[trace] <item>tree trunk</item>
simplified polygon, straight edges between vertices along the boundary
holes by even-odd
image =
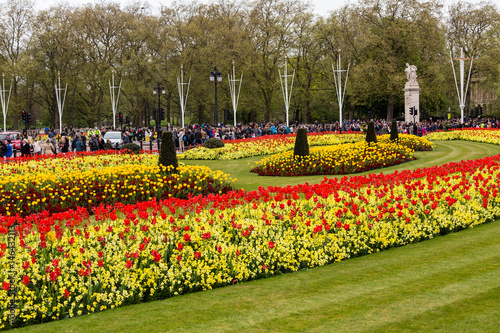
[[[391,122],[393,118],[394,108],[394,96],[391,92],[388,97],[387,115],[387,121]]]
[[[72,99],[71,108],[69,108],[68,113],[68,125],[69,127],[73,127],[73,112],[75,107],[76,95],[76,89],[73,89]]]
[[[252,109],[249,115],[248,120],[248,122],[252,122],[253,124],[256,120],[256,113],[255,109]],[[246,120],[244,117],[242,118],[245,120]],[[247,121],[244,121],[246,122],[247,122]]]
[[[102,121],[102,113],[104,100],[103,96],[103,92],[101,88],[99,91],[99,101],[97,111],[97,126],[100,127],[101,127]]]
[[[172,94],[170,91],[167,97],[166,114],[166,119],[168,124],[171,124],[171,102]]]
[[[271,103],[271,89],[269,86],[266,90],[265,103],[265,107],[264,122],[266,123],[270,122]]]
[[[56,96],[54,95],[52,95],[52,107],[51,107],[53,111],[53,123],[54,129],[58,129],[59,127],[59,111],[57,105]]]
[[[18,100],[17,91],[17,79],[12,80],[13,90],[12,100],[16,102],[14,105],[17,104]],[[14,116],[13,119],[13,128],[17,130],[19,128],[19,124],[20,112],[18,112],[18,115]],[[6,131],[7,131],[7,129],[3,129]],[[4,87],[1,88],[4,89]],[[15,108],[10,108],[13,109]],[[22,127],[22,124],[21,125]]]
[[[307,124],[309,120],[310,110],[310,101],[308,97],[305,104],[305,109],[303,117],[303,123],[306,124]]]

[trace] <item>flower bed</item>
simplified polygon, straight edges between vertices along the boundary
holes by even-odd
[[[413,154],[414,150],[424,151],[433,149],[433,144],[424,138],[411,135],[400,135],[397,144],[390,141],[390,135],[378,136],[378,144],[368,145],[365,141],[349,144],[341,144],[311,148],[309,156],[303,157],[295,157],[293,151],[273,155],[255,163],[257,165],[251,169],[251,172],[255,172],[262,176],[282,176],[327,175],[332,175],[356,173],[399,164],[414,159]]]
[[[89,218],[85,210],[51,215],[44,213],[23,218],[2,217],[0,235],[0,305],[0,328],[8,328],[8,307],[10,299],[7,293],[11,282],[7,276],[6,229],[17,220],[18,246],[16,254],[17,279],[15,283],[18,290],[16,298],[18,322],[23,325],[92,313],[127,304],[163,298],[181,294],[318,266],[348,258],[414,242],[490,221],[500,216],[500,155],[492,157],[418,170],[326,180],[322,184],[279,188],[271,187],[252,192],[236,191],[220,195],[197,196],[188,200],[171,198],[160,202],[155,200],[128,206],[119,205],[97,207],[94,218]]]
[[[294,176],[317,175],[332,175],[356,173],[390,166],[403,163],[414,159],[413,154],[413,150],[400,144],[388,143],[381,143],[369,144],[365,142],[357,142],[359,143],[337,145],[333,146],[311,148],[310,155],[305,157],[295,156],[293,151],[283,153],[274,155],[257,162],[251,171],[257,173],[262,176]]]
[[[444,132],[434,132],[427,135],[427,139],[437,141],[458,140],[462,140],[494,144],[499,145],[500,143],[500,129],[464,129],[462,130],[456,130]]]
[[[98,204],[112,204],[119,202],[124,204],[172,197],[186,198],[193,195],[213,193],[223,193],[232,190],[231,181],[228,176],[219,171],[212,171],[206,166],[180,166],[176,174],[165,175],[157,165],[158,155],[137,155],[113,154],[92,156],[80,155],[70,155],[57,159],[52,158],[25,160],[18,163],[0,164],[0,186],[2,193],[0,200],[0,215],[11,215],[18,214],[24,216],[45,210],[52,214],[79,207],[90,210]]]
[[[399,134],[398,137],[397,143],[402,145],[415,151],[432,151],[435,145],[429,141],[429,137],[420,137],[412,135],[403,134]],[[388,135],[382,135],[377,137],[377,141],[387,143],[391,142],[389,133]]]
[[[233,160],[248,157],[265,155],[285,152],[293,149],[295,140],[295,133],[288,135],[279,135],[265,136],[241,140],[226,141],[223,148],[209,149],[202,147],[191,149],[182,154],[178,155],[179,159],[196,160]],[[345,143],[364,141],[365,134],[334,134],[330,132],[328,133],[312,133],[308,134],[309,145],[314,146],[333,145]]]

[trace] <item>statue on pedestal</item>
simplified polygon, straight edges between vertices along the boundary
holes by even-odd
[[[406,66],[405,73],[407,77],[409,83],[416,83],[417,75],[416,76],[417,67],[414,65],[409,65],[407,62],[406,64],[407,68]]]

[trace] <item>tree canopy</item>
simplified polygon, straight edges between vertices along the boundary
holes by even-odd
[[[214,85],[208,78],[215,64],[222,75],[222,82],[218,84],[219,122],[232,123],[231,99],[227,76],[232,69],[233,62],[237,73],[244,73],[236,121],[243,123],[285,121],[285,109],[280,87],[279,70],[286,60],[295,71],[294,87],[290,108],[290,122],[339,121],[339,111],[333,81],[332,64],[341,56],[343,69],[351,65],[346,90],[343,119],[367,119],[369,110],[374,118],[402,118],[404,107],[405,62],[417,65],[421,109],[431,110],[434,117],[444,116],[449,107],[456,108],[458,103],[450,58],[463,49],[467,57],[474,57],[473,74],[475,83],[497,95],[500,91],[498,80],[500,76],[500,34],[498,9],[489,1],[476,4],[460,1],[445,8],[439,0],[359,0],[324,16],[314,15],[306,0],[264,0],[242,1],[221,0],[207,4],[195,2],[180,2],[164,7],[157,13],[140,3],[123,6],[114,2],[103,2],[81,6],[64,5],[36,12],[33,0],[7,0],[0,6],[0,68],[4,74],[5,90],[12,87],[11,100],[7,117],[8,127],[19,128],[21,110],[30,111],[37,126],[59,127],[54,83],[60,74],[62,86],[68,85],[62,126],[92,127],[113,124],[109,84],[112,72],[122,83],[119,111],[129,116],[134,126],[149,126],[158,103],[152,92],[157,81],[165,86],[166,94],[161,96],[161,107],[166,109],[166,122],[180,124],[180,106],[177,83],[182,64],[185,76],[192,77],[186,109],[186,123],[214,123]],[[499,105],[491,105],[490,113],[499,116]]]

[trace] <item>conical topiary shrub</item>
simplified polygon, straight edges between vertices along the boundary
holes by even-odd
[[[390,139],[392,141],[398,141],[398,132],[397,123],[395,119],[393,119],[392,122],[391,126]]]
[[[297,132],[294,149],[294,156],[299,156],[300,158],[309,155],[309,148],[307,134],[307,130],[304,128],[298,128]]]
[[[369,143],[376,143],[377,141],[375,129],[374,123],[372,122],[371,121],[368,125],[368,127],[366,137],[366,142]]]
[[[178,163],[177,156],[174,144],[172,132],[163,132],[162,139],[161,149],[158,164],[161,168],[163,166],[166,168],[165,173],[173,173],[177,171]]]

